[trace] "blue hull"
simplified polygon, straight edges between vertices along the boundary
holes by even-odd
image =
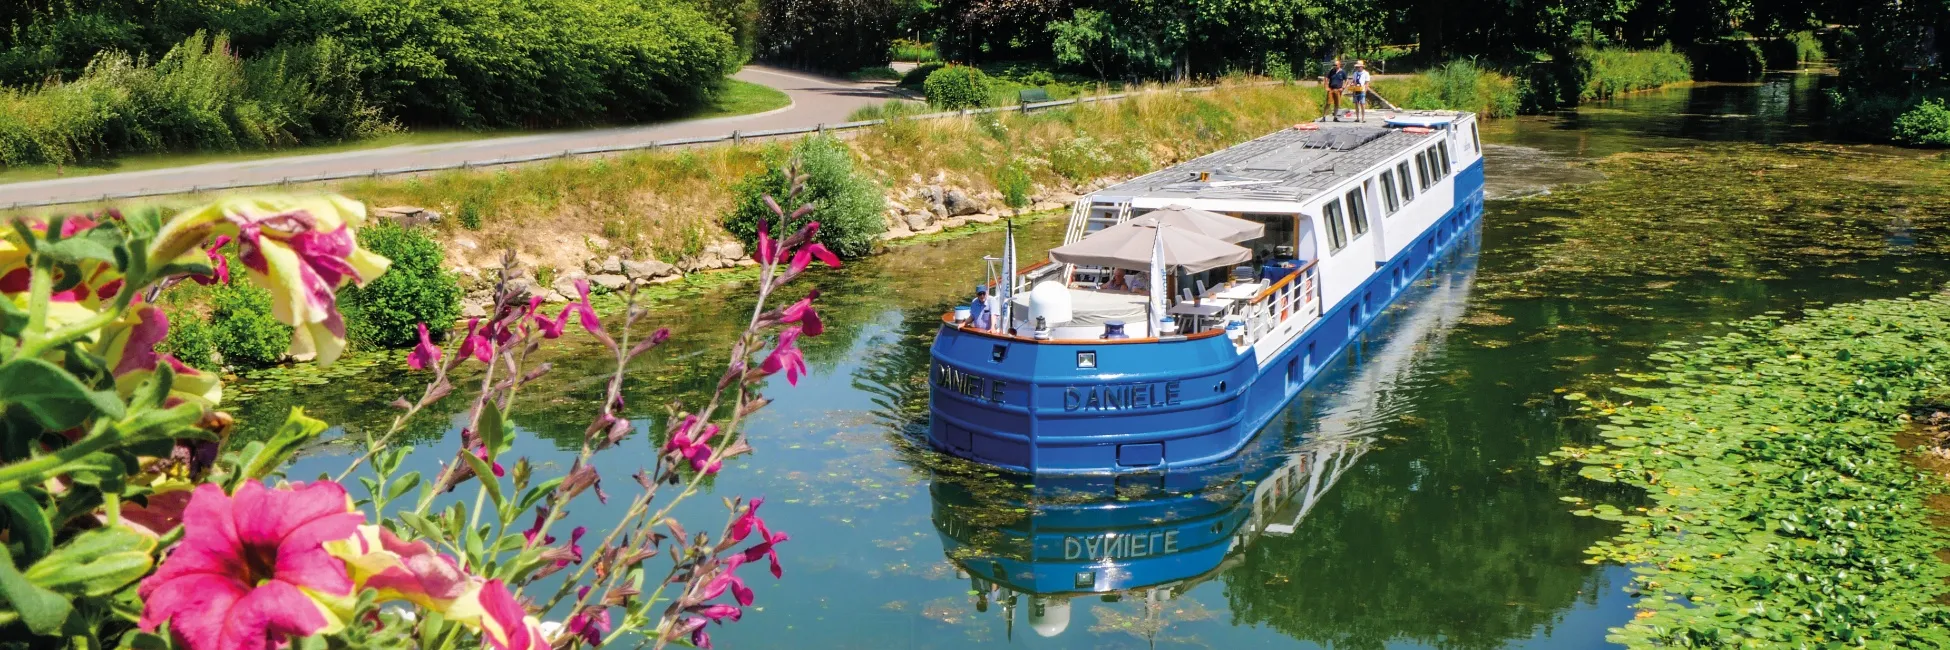
[[[1252,353],[1240,354],[1226,337],[1130,344],[1023,342],[942,326],[932,347],[930,443],[947,453],[1008,470],[1039,474],[1098,474],[1194,467],[1233,457],[1390,304],[1459,243],[1474,235],[1483,211],[1483,167],[1480,160],[1456,174],[1454,207],[1392,260],[1378,267],[1366,282],[1327,311],[1294,342],[1262,366]],[[1095,368],[1078,368],[1078,352],[1094,352]]]

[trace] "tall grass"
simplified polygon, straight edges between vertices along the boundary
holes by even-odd
[[[1375,83],[1374,90],[1398,106],[1410,109],[1450,109],[1474,112],[1487,117],[1508,117],[1516,115],[1521,104],[1520,85],[1511,77],[1467,59],[1459,59],[1434,68],[1416,77]]]
[[[1624,48],[1586,48],[1579,55],[1587,69],[1581,96],[1585,100],[1609,98],[1618,94],[1690,81],[1693,73],[1692,64],[1684,54],[1665,46],[1658,49],[1636,50]]]
[[[940,61],[934,44],[915,41],[908,39],[894,39],[889,48],[889,61],[923,63]]]
[[[364,137],[394,128],[363,100],[343,48],[329,36],[305,45],[283,46],[247,61],[234,55],[225,37],[197,33],[153,63],[115,52],[102,53],[72,82],[53,82],[33,90],[0,89],[0,165],[73,164],[129,153],[201,149],[230,150],[263,148]]]

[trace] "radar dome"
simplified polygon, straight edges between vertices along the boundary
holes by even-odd
[[[1072,299],[1070,293],[1061,282],[1054,281],[1044,281],[1033,287],[1029,293],[1028,302],[1028,313],[1025,321],[1029,327],[1034,327],[1037,317],[1042,317],[1050,328],[1056,327],[1073,319]]]
[[[1038,597],[1033,599],[1029,615],[1030,626],[1041,637],[1055,637],[1066,630],[1071,618],[1070,603],[1067,598],[1056,597],[1052,598]]]

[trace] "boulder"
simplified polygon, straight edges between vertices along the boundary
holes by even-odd
[[[928,211],[936,218],[945,218],[950,216],[949,212],[946,207],[940,204],[930,204]]]
[[[979,213],[965,218],[967,221],[984,224],[993,223],[1002,219],[1001,215],[989,213]]]
[[[684,276],[676,274],[663,276],[654,278],[649,281],[652,284],[660,285],[665,284],[683,279]]]
[[[465,319],[480,318],[486,318],[488,315],[489,300],[475,298],[471,296],[461,301],[461,310],[460,317]]]
[[[678,271],[673,265],[659,260],[652,259],[641,261],[625,261],[621,264],[623,275],[632,278],[645,280],[661,276],[674,274]]]
[[[585,263],[585,271],[592,276],[602,274],[623,274],[622,266],[623,262],[619,256],[612,255],[600,261],[591,260]]]
[[[1053,201],[1040,201],[1035,203],[1031,206],[1031,210],[1039,212],[1057,210],[1064,208],[1066,204],[1060,203]]]
[[[577,296],[578,292],[574,282],[579,279],[587,279],[587,275],[578,271],[559,275],[550,286],[554,292],[563,296]]]
[[[516,296],[517,301],[524,300],[530,295],[535,294],[537,289],[535,281],[531,278],[525,276],[512,279],[508,282],[508,289],[513,292]],[[491,294],[492,290],[491,285],[488,291]],[[488,298],[491,302],[491,295]]]
[[[1082,197],[1078,193],[1064,191],[1054,193],[1048,197],[1047,201],[1063,205],[1070,205]]]
[[[936,223],[944,230],[958,228],[966,225],[968,220],[964,217],[952,217]]]
[[[605,291],[614,292],[626,289],[630,284],[630,279],[622,274],[605,274],[591,275],[588,280],[593,287],[599,287]]]
[[[733,241],[721,242],[707,247],[707,251],[715,253],[720,259],[728,261],[734,261],[746,256],[744,247],[741,242]]]
[[[949,189],[942,203],[947,212],[947,216],[958,217],[977,213],[981,211],[981,204],[959,190]]]
[[[441,213],[430,209],[413,206],[392,206],[374,209],[371,214],[375,217],[388,220],[403,228],[409,228],[438,223],[442,217]]]
[[[909,214],[904,220],[908,230],[918,232],[927,228],[932,221],[931,215],[921,213]]]

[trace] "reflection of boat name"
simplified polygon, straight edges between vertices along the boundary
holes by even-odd
[[[1139,409],[1177,405],[1181,403],[1180,382],[1175,381],[1126,384],[1095,385],[1082,388],[1071,386],[1065,388],[1064,406],[1066,411]]]
[[[936,385],[972,398],[998,404],[1002,402],[1003,392],[1007,385],[1006,381],[986,377],[963,371],[937,361],[934,365],[933,379]]]
[[[1177,530],[1132,534],[1106,533],[1082,536],[1064,536],[1064,556],[1066,560],[1086,559],[1090,560],[1135,558],[1178,552]]]

